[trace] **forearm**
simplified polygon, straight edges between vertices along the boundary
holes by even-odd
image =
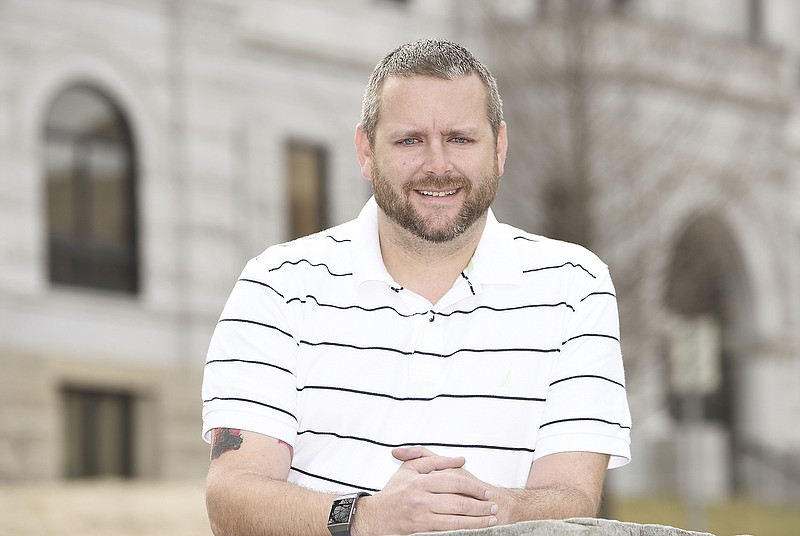
[[[498,522],[502,525],[524,521],[542,519],[565,519],[575,517],[595,517],[599,510],[599,498],[595,500],[582,491],[574,488],[563,486],[555,486],[543,488],[520,489],[496,488],[493,495],[499,505]]]
[[[216,474],[210,471],[207,483],[206,494],[207,509],[212,530],[215,536],[330,536],[327,527],[327,518],[334,495],[317,492],[286,482],[252,474]]]

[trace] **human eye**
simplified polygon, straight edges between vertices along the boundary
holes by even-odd
[[[455,135],[450,136],[449,140],[453,143],[455,144],[464,145],[469,143],[474,140],[473,139],[467,136],[459,135],[453,134]]]
[[[412,137],[406,137],[408,138],[404,138],[400,139],[397,143],[400,145],[405,146],[411,146],[415,145],[420,141],[416,138]]]

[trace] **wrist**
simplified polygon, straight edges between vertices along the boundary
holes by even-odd
[[[374,517],[375,497],[371,495],[366,495],[359,498],[357,502],[357,511],[351,526],[351,536],[375,536],[374,525],[372,521]]]
[[[336,497],[331,503],[330,511],[328,517],[327,526],[328,530],[332,536],[354,536],[353,527],[357,518],[357,512],[363,505],[362,500],[365,496],[369,496],[369,493],[363,492],[357,492]]]
[[[517,490],[492,486],[490,493],[490,499],[498,506],[498,511],[496,515],[497,519],[497,525],[507,525],[515,523],[518,519],[517,508]]]

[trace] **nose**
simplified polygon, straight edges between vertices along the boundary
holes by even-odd
[[[453,170],[453,164],[444,142],[440,140],[436,140],[428,143],[427,147],[426,158],[424,165],[426,174],[431,174],[441,176],[451,173]]]

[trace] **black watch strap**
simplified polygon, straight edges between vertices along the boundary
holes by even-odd
[[[328,519],[327,526],[330,533],[335,536],[350,536],[352,523],[356,512],[356,503],[360,497],[371,494],[364,492],[358,492],[341,496],[333,500]]]

